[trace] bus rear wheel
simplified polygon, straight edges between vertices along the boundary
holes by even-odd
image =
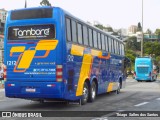
[[[96,98],[96,92],[97,90],[96,83],[93,81],[90,88],[89,95],[89,102],[93,102]]]
[[[89,88],[87,83],[85,81],[83,89],[83,94],[81,100],[81,104],[83,105],[87,103],[89,96]]]
[[[121,86],[121,82],[119,80],[117,90],[116,89],[116,94],[119,94],[120,92]]]

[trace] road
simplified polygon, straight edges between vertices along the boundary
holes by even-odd
[[[123,119],[130,120],[138,120],[156,120],[160,119],[160,117],[154,117],[158,114],[157,113],[153,111],[160,111],[160,80],[159,80],[152,82],[138,82],[130,78],[128,78],[126,84],[126,88],[122,89],[120,94],[110,93],[97,96],[97,97],[94,103],[88,103],[85,105],[81,106],[73,103],[67,104],[60,102],[50,102],[41,104],[37,102],[32,102],[34,101],[20,99],[10,98],[6,98],[4,95],[4,91],[0,91],[0,111],[81,111],[92,111],[93,117],[92,116],[88,117],[83,117],[83,120],[125,120]],[[154,113],[155,115],[155,116],[152,114],[152,117],[136,117],[136,113],[131,116],[133,112],[138,111],[139,116],[141,111],[145,112]],[[74,120],[81,120],[80,114],[78,117],[68,117],[66,118],[62,116],[63,117],[54,117],[55,120],[67,119],[69,120],[73,119]],[[103,114],[103,115],[99,116],[95,116],[93,115],[99,113],[94,111],[108,111]],[[125,117],[120,117],[121,116],[125,116],[126,113],[131,115],[129,116]],[[14,120],[18,120],[23,119],[21,118],[14,118]],[[53,118],[49,117],[45,118],[48,120]],[[28,120],[28,118],[24,118],[24,119]],[[114,117],[114,116],[118,116],[118,117]],[[41,118],[37,118],[38,120]],[[143,114],[146,115],[147,113]],[[160,116],[160,112],[159,115]]]

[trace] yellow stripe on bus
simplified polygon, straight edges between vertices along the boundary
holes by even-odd
[[[15,46],[17,47],[12,47],[10,51],[11,53],[16,52],[23,52],[25,50],[25,46]]]
[[[17,68],[21,69],[25,69],[29,68],[30,65],[33,59],[36,52],[36,50],[26,50],[23,54],[19,64]]]
[[[108,87],[107,92],[109,92],[113,90],[113,87],[114,83],[112,82],[110,83],[109,83]]]
[[[54,50],[56,47],[58,43],[58,40],[40,40],[37,44],[36,48],[34,49],[39,50]]]
[[[78,96],[82,95],[84,82],[86,78],[89,78],[90,69],[92,62],[92,55],[86,54],[84,54],[81,68],[80,75],[78,82],[77,91],[76,92],[76,96]]]
[[[83,56],[84,51],[84,47],[83,47],[76,45],[72,44],[71,50],[71,54],[74,55],[79,56]]]
[[[102,56],[102,51],[97,50],[93,50],[92,48],[91,53],[93,56],[98,56],[96,57],[101,56]]]

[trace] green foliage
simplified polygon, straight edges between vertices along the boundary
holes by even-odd
[[[48,0],[42,0],[40,3],[41,6],[52,6]]]
[[[117,35],[118,36],[119,35],[118,32],[113,32],[112,35]]]
[[[156,35],[160,35],[160,29],[156,29],[155,33]]]
[[[108,32],[113,32],[113,31],[112,27],[105,27],[105,30],[106,28]]]
[[[153,32],[149,29],[147,29],[146,33],[149,34],[151,34]]]
[[[131,61],[131,63],[134,63],[136,56],[135,52],[131,50],[127,50],[126,53],[126,57],[128,57]]]
[[[94,25],[94,26],[102,30],[104,30],[104,29],[108,31],[109,32],[113,32],[113,31],[112,27],[106,27],[100,24],[98,24]]]
[[[131,61],[131,68],[128,68],[128,70],[134,70],[134,65],[136,56],[137,56],[135,52],[131,50],[127,50],[126,53],[126,57],[130,59]]]
[[[137,42],[137,37],[133,36],[131,37],[129,37],[126,41],[126,57],[128,57],[131,61],[131,69],[134,70],[134,65],[136,56],[139,56],[139,54],[138,54],[141,49],[141,45],[140,42]]]
[[[160,47],[160,43],[158,42],[145,42],[144,45],[144,53],[149,55],[152,54],[153,55],[154,53],[155,57],[160,56],[160,51],[159,53]]]
[[[131,49],[129,50],[140,51],[141,49],[141,47],[139,42],[137,42],[137,37],[133,36],[134,37],[129,37],[126,41],[126,49],[128,50]]]
[[[138,53],[140,53],[141,43],[137,42],[136,41],[136,37],[129,37],[126,41],[126,57],[128,57],[131,61],[132,66],[133,68],[136,56],[138,56],[137,52]],[[158,42],[144,42],[144,56],[150,56],[150,55],[154,57],[155,61],[155,63],[160,65],[160,51],[159,53],[160,47],[160,43]]]
[[[160,56],[157,56],[155,60],[156,60],[156,64],[160,66]]]
[[[104,29],[104,26],[100,24],[96,24],[98,25],[93,25],[96,27],[102,30]]]

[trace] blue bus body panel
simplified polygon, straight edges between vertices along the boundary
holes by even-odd
[[[5,85],[6,89],[6,96],[10,97],[21,98],[33,99],[36,98],[58,98],[56,99],[61,98],[63,98],[63,92],[61,86],[64,86],[60,84],[62,83],[52,82],[26,82],[12,81],[8,81],[7,80],[6,85],[10,84],[14,85],[10,87],[6,86]],[[52,87],[49,85],[53,85]]]
[[[38,48],[37,46],[41,47],[42,46],[38,44],[43,44],[43,40],[39,39],[40,40],[7,40],[8,38],[8,28],[14,26],[20,26],[37,25],[52,24],[56,26],[61,26],[61,23],[55,21],[60,21],[61,17],[59,15],[60,9],[59,11],[59,8],[53,10],[53,18],[34,19],[22,20],[9,20],[12,18],[8,17],[6,27],[5,34],[6,32],[5,41],[5,65],[7,65],[7,80],[5,84],[5,89],[7,98],[8,97],[30,98],[64,98],[64,84],[60,82],[56,82],[56,65],[62,65],[63,60],[62,57],[63,55],[59,53],[63,53],[60,48],[62,47],[61,30],[56,28],[56,37],[54,41],[58,41],[58,43],[55,49],[49,51],[49,54],[47,54],[47,46],[46,45],[46,50],[37,50]],[[11,51],[15,51],[13,50],[19,47],[21,49],[22,47],[26,48],[21,52],[13,52],[11,55]],[[26,70],[22,68],[20,70],[17,65],[24,67],[23,63],[25,63],[29,64],[29,66]],[[26,51],[31,51],[31,54],[26,55],[24,58],[24,60],[26,56],[26,61],[22,61],[23,55],[28,52]],[[31,55],[32,55],[33,57],[31,61],[31,63],[27,63],[27,61]],[[49,41],[47,45],[49,45],[52,41]],[[11,13],[10,11],[8,15],[9,17]],[[33,53],[35,50],[35,54]],[[21,65],[19,64],[21,63],[23,64]],[[47,55],[45,56],[46,53]],[[19,61],[17,60],[20,59]]]

